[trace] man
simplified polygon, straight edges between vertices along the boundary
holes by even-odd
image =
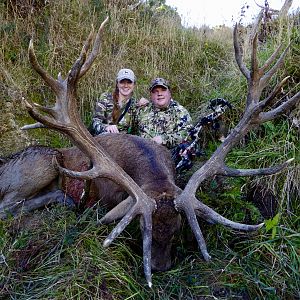
[[[165,146],[170,149],[175,147],[183,141],[188,138],[188,130],[192,128],[192,121],[189,112],[182,106],[179,103],[172,99],[169,83],[163,78],[156,78],[151,82],[150,87],[149,86],[151,102],[139,110],[138,119],[140,135],[145,138],[151,138],[156,142]]]

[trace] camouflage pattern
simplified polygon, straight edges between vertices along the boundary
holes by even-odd
[[[147,138],[152,138],[158,135],[162,137],[163,141],[163,145],[167,146],[169,149],[174,147],[183,141],[188,139],[189,134],[188,130],[192,128],[192,120],[190,115],[188,111],[182,106],[175,101],[171,100],[169,107],[165,109],[161,109],[157,108],[152,104],[150,104],[145,107],[140,109],[138,115],[140,136]]]
[[[106,127],[109,125],[114,125],[112,118],[113,106],[113,98],[112,93],[106,93],[101,94],[100,98],[96,102],[94,115],[92,119],[91,130],[94,135],[102,134],[106,132]],[[120,132],[126,133],[137,134],[137,118],[136,120],[137,112],[137,106],[136,101],[133,97],[128,100],[131,101],[130,107],[124,116],[119,122],[117,126]],[[121,115],[127,106],[125,104],[121,109]]]

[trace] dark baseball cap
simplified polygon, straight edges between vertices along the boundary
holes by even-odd
[[[149,89],[151,92],[156,86],[160,86],[164,87],[168,89],[170,88],[170,86],[168,82],[168,81],[163,78],[155,78],[153,81],[152,79]]]

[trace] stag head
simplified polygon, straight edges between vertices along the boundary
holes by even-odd
[[[179,212],[185,214],[195,236],[205,261],[210,259],[202,233],[197,220],[198,216],[211,223],[218,223],[234,229],[249,231],[258,229],[264,224],[250,225],[236,223],[225,218],[204,204],[196,198],[195,193],[203,181],[217,175],[228,176],[244,176],[267,175],[279,172],[287,166],[293,159],[287,161],[278,166],[269,168],[244,170],[231,168],[225,165],[225,157],[230,151],[247,133],[252,128],[275,118],[291,109],[300,100],[300,92],[274,109],[267,110],[269,104],[275,97],[287,79],[282,80],[265,99],[260,99],[262,92],[269,82],[272,76],[281,66],[289,46],[279,56],[280,46],[261,68],[257,60],[257,33],[253,38],[252,45],[251,70],[247,68],[243,61],[241,47],[238,41],[238,24],[234,30],[234,38],[235,56],[239,69],[246,78],[248,83],[248,90],[244,113],[240,121],[206,163],[192,175],[183,191],[175,186],[172,195],[164,195],[165,199],[159,199],[155,195],[147,194],[104,150],[89,133],[80,119],[77,107],[76,86],[79,80],[90,68],[98,53],[100,44],[100,38],[107,18],[101,25],[96,36],[93,48],[87,57],[87,52],[91,44],[93,31],[89,36],[83,47],[80,55],[65,80],[59,75],[57,80],[53,79],[38,63],[34,52],[32,40],[29,46],[29,58],[32,66],[56,95],[56,103],[54,107],[48,108],[26,101],[26,106],[31,116],[48,127],[66,134],[76,146],[92,160],[92,167],[89,171],[77,172],[65,169],[58,165],[60,172],[72,177],[87,179],[99,177],[109,179],[122,186],[130,196],[123,201],[104,216],[100,222],[108,223],[114,220],[121,219],[103,243],[105,247],[109,246],[112,242],[136,216],[140,216],[143,239],[143,251],[144,273],[149,286],[151,287],[151,253],[152,237],[155,243],[163,244],[161,230],[167,230],[170,240],[179,227],[180,219]],[[166,259],[167,263],[163,266],[160,261],[153,261],[152,268],[160,270],[170,267],[170,260]]]

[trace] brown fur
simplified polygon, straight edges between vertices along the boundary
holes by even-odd
[[[173,200],[178,193],[178,189],[175,184],[175,174],[174,165],[168,150],[152,141],[135,136],[120,134],[106,134],[95,137],[97,141],[105,150],[133,179],[145,192],[149,196],[157,201],[157,209],[153,216],[152,270],[167,270],[171,265],[170,253],[172,237],[179,228],[180,224],[180,216],[174,207]],[[58,150],[44,147],[31,147],[19,154],[13,156],[5,163],[6,167],[0,166],[0,176],[2,187],[0,185],[0,217],[5,215],[5,209],[14,214],[21,210],[14,208],[15,203],[21,199],[26,199],[22,204],[23,209],[27,204],[25,211],[40,207],[50,202],[62,202],[66,197],[65,193],[73,198],[78,204],[84,188],[84,181],[60,176],[52,161],[54,156],[58,158],[61,165],[70,169],[80,171],[88,169],[90,162],[77,147]],[[101,178],[97,178],[91,181],[90,193],[85,206],[91,206],[98,200],[102,206],[112,208],[128,196],[121,187],[110,180]],[[10,181],[15,181],[10,193],[6,195],[5,186],[10,186]],[[58,186],[58,182],[62,182],[63,194]],[[23,174],[16,179],[14,174]],[[16,199],[14,191],[19,191]],[[55,200],[49,200],[54,194]],[[35,198],[36,194],[44,196]],[[2,179],[5,176],[5,185]]]
[[[112,96],[113,96],[113,105],[112,118],[113,124],[117,124],[118,122],[119,116],[120,118],[121,112],[118,104],[119,96],[119,90],[116,82],[116,86]]]

